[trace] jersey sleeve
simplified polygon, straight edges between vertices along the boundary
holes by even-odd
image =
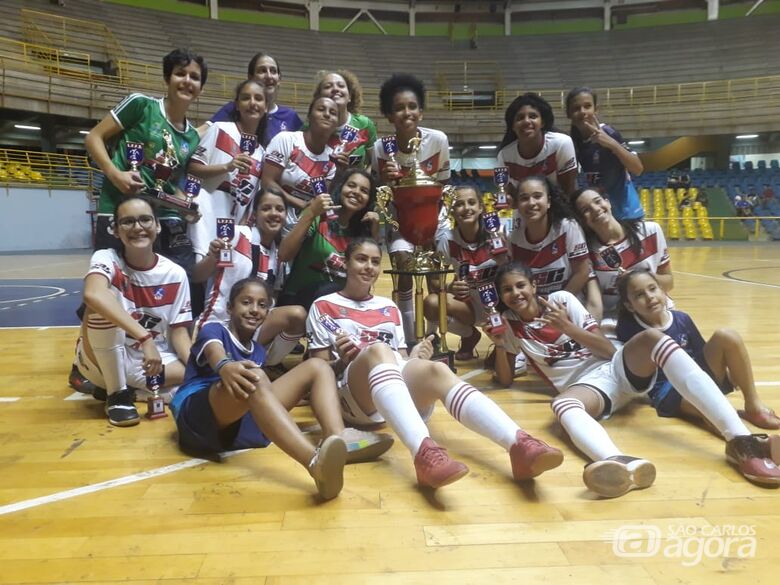
[[[147,96],[137,93],[133,93],[126,97],[116,106],[110,112],[115,121],[125,130],[133,127],[140,123],[145,117],[147,104],[151,100]]]
[[[267,148],[264,159],[264,164],[271,164],[281,168],[285,167],[292,149],[291,138],[292,134],[288,132],[281,132],[272,139]]]
[[[191,348],[191,357],[197,365],[203,367],[207,365],[204,353],[205,347],[211,343],[218,343],[224,347],[223,332],[225,329],[223,325],[219,323],[206,323],[200,330],[194,343]],[[225,348],[226,354],[228,349]]]
[[[85,276],[92,274],[100,274],[106,277],[110,283],[112,282],[115,274],[116,267],[111,250],[107,249],[102,249],[94,252],[90,260],[89,268]]]
[[[616,336],[619,341],[623,343],[627,342],[643,330],[643,327],[632,317],[619,317],[617,322],[616,331]]]
[[[570,319],[576,326],[586,330],[591,330],[598,327],[598,323],[577,298],[577,297],[567,291],[557,291],[552,293],[548,297],[550,301],[555,301],[565,305],[567,313]]]
[[[187,325],[192,322],[192,312],[189,285],[185,271],[177,265],[173,264],[172,265],[178,274],[178,280],[180,284],[175,300],[171,307],[171,317],[169,322],[171,327]]]
[[[660,267],[666,266],[670,264],[670,256],[667,243],[663,231],[658,224],[650,222],[656,234],[658,251],[655,253],[658,255],[657,260],[657,266]]]
[[[588,256],[588,249],[583,230],[577,222],[573,220],[567,220],[565,227],[566,237],[567,255],[570,260],[580,259]]]
[[[577,161],[573,142],[569,136],[560,133],[560,143],[556,153],[557,174],[560,175],[572,170],[576,170],[577,166]]]
[[[215,124],[211,124],[203,137],[200,141],[191,159],[204,165],[208,164],[215,149],[217,138],[221,129]]]
[[[309,342],[310,349],[320,349],[327,348],[332,349],[333,345],[333,339],[332,335],[323,325],[319,320],[320,312],[316,302],[311,305],[307,319],[306,326],[307,335]]]
[[[702,355],[704,349],[705,341],[698,328],[691,317],[687,314],[682,312],[673,311],[674,318],[680,320],[688,336],[689,346],[692,350],[694,355],[698,356]]]

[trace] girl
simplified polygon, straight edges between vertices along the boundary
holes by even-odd
[[[474,186],[461,186],[456,189],[453,196],[451,212],[455,220],[455,229],[447,231],[437,244],[438,250],[448,264],[456,269],[457,278],[450,284],[447,298],[448,330],[461,337],[460,350],[454,355],[457,360],[469,360],[475,357],[475,348],[481,338],[481,334],[474,324],[485,322],[486,317],[484,307],[480,300],[478,286],[493,283],[498,265],[507,261],[506,244],[502,233],[498,236],[504,244],[505,252],[497,256],[492,254],[490,242],[493,237],[484,229],[482,216],[484,209],[481,197]],[[439,313],[439,295],[430,293],[424,301],[425,317],[432,321],[437,321]]]
[[[596,189],[610,201],[615,215],[620,219],[641,219],[644,213],[630,175],[640,176],[643,171],[643,165],[636,153],[632,151],[617,130],[605,124],[600,123],[597,117],[597,96],[594,91],[587,87],[578,87],[569,92],[565,101],[567,116],[572,122],[570,133],[575,149],[576,155],[589,186]]]
[[[186,117],[188,109],[199,96],[206,82],[208,70],[203,58],[187,50],[177,49],[163,57],[163,75],[167,88],[167,96],[158,100],[135,92],[126,97],[88,133],[85,139],[85,147],[106,178],[100,194],[96,224],[95,249],[111,248],[119,249],[119,240],[108,230],[117,206],[124,197],[138,194],[145,189],[155,187],[154,169],[158,163],[164,163],[174,169],[162,187],[169,193],[178,193],[176,186],[184,174],[189,158],[196,148],[199,141],[198,133]],[[161,239],[159,245],[161,253],[189,271],[194,260],[191,243],[186,234],[184,222],[178,212],[167,208],[160,210]],[[142,163],[137,170],[133,170],[127,158],[127,143],[143,143]],[[118,141],[113,154],[109,153],[107,145],[117,137]]]
[[[189,226],[189,233],[196,256],[203,257],[207,255],[210,242],[216,238],[216,218],[231,218],[236,223],[242,220],[259,186],[264,151],[260,141],[266,121],[266,107],[263,86],[251,79],[238,84],[235,94],[235,107],[231,121],[213,123],[201,141],[190,163],[190,172],[204,179],[198,200],[201,220]],[[257,141],[253,152],[242,152],[243,144],[242,135],[253,135]]]
[[[425,105],[425,87],[420,80],[410,74],[394,74],[380,86],[380,111],[394,127],[398,151],[393,158],[386,152],[381,139],[375,143],[372,155],[372,171],[385,184],[390,184],[406,175],[412,169],[409,143],[412,138],[420,138],[420,143],[417,158],[422,170],[440,183],[446,183],[450,177],[449,143],[446,134],[440,131],[419,126]],[[414,304],[412,290],[412,276],[402,275],[398,278],[399,308],[402,313],[405,333],[408,339],[414,339]],[[388,234],[388,247],[394,267],[403,267],[409,262],[414,246],[402,238],[399,232],[393,231]],[[450,229],[446,212],[442,208],[437,234]]]
[[[727,400],[712,381],[680,347],[674,340],[655,329],[645,330],[617,350],[601,332],[597,323],[574,296],[566,291],[553,292],[545,298],[538,295],[530,270],[519,262],[500,267],[495,281],[500,298],[507,309],[503,314],[508,326],[501,338],[488,333],[497,345],[496,374],[501,384],[510,385],[513,378],[514,353],[524,352],[530,364],[560,394],[552,400],[552,410],[576,447],[592,461],[585,469],[583,479],[587,488],[604,497],[618,497],[631,490],[649,487],[655,479],[655,467],[648,460],[623,455],[597,420],[615,413],[632,400],[647,393],[653,386],[659,368],[674,385],[725,437],[727,458],[748,479],[766,485],[780,485],[780,470],[770,458],[770,443],[760,436],[751,435]]]
[[[263,89],[267,114],[267,116],[260,139],[260,146],[267,147],[273,137],[283,131],[297,132],[304,123],[293,109],[277,104],[277,98],[282,76],[281,70],[276,60],[271,56],[263,52],[259,52],[253,56],[248,65],[247,74],[247,79],[257,82]],[[233,101],[224,105],[212,118],[209,123],[232,121],[237,104]]]
[[[520,480],[531,478],[562,463],[562,453],[525,433],[492,401],[473,387],[457,378],[445,364],[428,360],[432,351],[429,339],[417,344],[405,361],[398,352],[406,347],[398,309],[389,299],[372,296],[370,292],[380,272],[381,256],[379,245],[371,239],[354,239],[346,249],[347,278],[344,290],[317,299],[310,310],[307,325],[312,356],[330,361],[339,378],[339,392],[343,417],[349,422],[366,425],[388,422],[412,454],[418,482],[423,487],[438,488],[458,480],[469,472],[465,465],[452,459],[431,439],[425,423],[432,413],[435,402],[440,399],[452,416],[467,427],[504,447],[509,452],[514,478]]]
[[[282,228],[286,212],[286,206],[282,193],[277,189],[261,189],[255,198],[253,207],[254,229],[247,226],[237,226],[235,237],[229,244],[217,238],[211,241],[208,253],[196,265],[193,278],[198,282],[208,281],[205,307],[196,324],[195,335],[205,324],[213,322],[225,322],[228,318],[227,304],[230,292],[235,283],[250,276],[260,278],[272,286],[279,272],[276,240]],[[306,309],[298,305],[271,308],[262,328],[258,329],[257,341],[267,348],[265,367],[279,366],[284,357],[291,352],[305,332]],[[217,263],[221,250],[228,246],[233,250],[231,267],[218,267]]]
[[[330,97],[338,107],[338,125],[328,144],[334,151],[334,159],[340,162],[341,166],[350,166],[364,168],[370,164],[371,158],[371,151],[377,138],[376,127],[373,121],[366,116],[358,113],[362,104],[362,88],[355,74],[347,70],[340,70],[333,72],[322,71],[318,75],[318,81],[313,97]],[[356,129],[357,133],[350,142],[342,143],[341,133],[347,125]]]
[[[191,346],[187,326],[191,323],[190,298],[186,275],[181,267],[154,252],[154,242],[162,229],[149,203],[137,197],[124,197],[115,210],[113,229],[119,239],[122,248],[98,250],[93,254],[84,284],[84,301],[86,308],[81,327],[81,336],[77,344],[75,364],[80,374],[99,388],[108,391],[105,410],[111,425],[130,426],[138,424],[140,419],[134,404],[134,392],[127,387],[146,388],[146,377],[164,373],[164,386],[171,387],[180,384],[184,376],[184,367]]]
[[[662,288],[668,293],[673,287],[673,278],[668,250],[662,228],[654,222],[635,220],[619,220],[614,216],[612,203],[595,189],[587,188],[575,192],[572,198],[579,221],[586,233],[591,264],[595,272],[602,299],[603,317],[608,320],[612,328],[620,305],[617,290],[617,281],[619,276],[628,270],[638,268],[647,269],[655,273]]]
[[[338,107],[332,99],[325,97],[318,97],[311,102],[308,113],[308,127],[304,131],[294,132],[283,132],[277,135],[268,146],[262,180],[263,188],[277,187],[283,190],[288,207],[284,236],[296,225],[301,210],[308,205],[315,195],[312,191],[312,179],[323,177],[329,182],[335,174],[335,164],[330,160],[331,148],[327,143],[335,129],[338,118]]]
[[[184,382],[171,404],[178,430],[180,447],[186,452],[213,455],[222,451],[266,446],[272,441],[307,469],[314,479],[320,496],[324,499],[335,498],[343,487],[343,464],[377,457],[391,446],[392,439],[380,440],[378,436],[354,430],[346,432],[340,417],[333,372],[318,360],[310,360],[298,366],[272,383],[259,368],[264,363],[265,349],[253,341],[268,312],[271,303],[270,290],[266,282],[254,276],[238,281],[232,288],[228,302],[229,321],[225,323],[208,323],[200,331],[190,354]],[[287,413],[307,391],[311,396],[312,410],[323,428],[324,440],[316,450]]]
[[[355,168],[347,170],[333,190],[333,201],[341,207],[332,220],[322,214],[329,200],[327,193],[316,197],[301,215],[297,224],[281,242],[279,250],[280,261],[294,262],[279,300],[280,304],[300,304],[308,310],[315,298],[342,289],[346,276],[344,254],[346,247],[353,238],[364,236],[378,237],[379,217],[373,210],[376,198],[376,186],[371,176],[365,171]]]
[[[526,93],[515,99],[507,108],[505,114],[506,131],[499,148],[498,165],[509,167],[509,191],[514,194],[522,179],[529,176],[545,176],[554,184],[559,186],[565,195],[570,195],[576,188],[577,159],[571,138],[554,130],[554,115],[550,104],[535,93]]]
[[[617,336],[621,342],[626,342],[646,329],[655,329],[663,332],[677,342],[715,382],[724,394],[732,392],[736,384],[743,394],[745,409],[737,411],[742,418],[761,428],[768,429],[780,429],[780,418],[760,400],[755,386],[751,364],[747,349],[739,333],[731,329],[718,329],[706,343],[690,316],[685,313],[668,309],[666,295],[658,275],[644,268],[638,268],[626,273],[617,280],[620,302],[620,317],[618,321]],[[667,417],[692,416],[698,418],[702,415],[674,389],[664,375],[660,374],[648,396],[659,416]]]

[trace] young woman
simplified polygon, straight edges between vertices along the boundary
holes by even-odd
[[[554,130],[554,115],[550,104],[535,93],[526,93],[515,99],[507,108],[505,112],[506,131],[503,139],[499,146],[498,165],[509,167],[509,192],[514,194],[521,180],[530,176],[545,176],[567,196],[574,192],[576,185],[577,161],[573,144],[571,138]]]
[[[386,152],[381,139],[375,143],[372,155],[372,170],[383,184],[391,184],[406,175],[411,168],[411,152],[409,143],[412,138],[419,138],[420,142],[417,158],[422,170],[440,183],[446,183],[450,177],[449,143],[445,133],[418,125],[422,121],[426,95],[423,83],[411,74],[394,74],[380,86],[380,111],[394,127],[398,151],[393,158]],[[414,306],[411,276],[401,276],[398,283],[399,293],[399,308],[402,313],[405,333],[409,339],[414,339]],[[414,246],[402,238],[399,232],[391,230],[388,234],[388,246],[394,266],[403,267],[410,259]],[[445,210],[441,211],[437,234],[449,230],[449,223]]]
[[[247,74],[247,79],[257,82],[263,88],[267,113],[267,119],[261,135],[260,146],[267,147],[273,137],[284,131],[294,132],[302,128],[303,122],[293,109],[280,105],[276,102],[282,75],[281,70],[276,60],[271,56],[263,52],[259,52],[253,56],[248,65]],[[232,121],[237,104],[233,101],[225,104],[211,119],[210,123]]]
[[[159,162],[172,167],[172,173],[162,186],[169,194],[178,193],[177,185],[183,177],[189,158],[196,148],[199,141],[198,133],[186,117],[189,107],[198,98],[207,79],[207,67],[203,58],[189,51],[177,49],[163,57],[163,76],[167,86],[167,96],[158,100],[135,92],[126,97],[88,133],[85,139],[85,147],[106,178],[100,195],[96,225],[95,249],[119,248],[119,240],[110,233],[109,227],[117,206],[125,198],[155,186],[154,169]],[[161,236],[159,245],[161,253],[189,271],[194,261],[191,242],[187,236],[184,222],[176,210],[160,209]],[[127,158],[127,143],[143,143],[143,160],[137,171],[133,170]],[[118,138],[113,154],[109,153],[107,145]]]
[[[193,272],[193,278],[198,282],[208,281],[205,306],[196,323],[195,336],[204,325],[213,322],[222,323],[228,320],[228,301],[230,292],[235,283],[250,276],[259,278],[267,282],[270,288],[280,271],[276,243],[286,215],[286,207],[283,195],[277,188],[261,189],[255,198],[252,213],[256,227],[237,225],[235,236],[229,244],[232,251],[233,266],[220,268],[217,264],[221,251],[229,245],[221,239],[216,238],[211,241],[207,254],[197,263]],[[298,305],[270,308],[262,327],[258,329],[257,341],[266,348],[265,367],[276,366],[291,352],[305,332],[306,309]]]
[[[286,223],[283,233],[285,235],[294,227],[303,208],[316,196],[312,191],[312,179],[322,177],[331,182],[334,176],[337,165],[329,158],[332,150],[328,142],[336,127],[338,119],[338,108],[335,102],[327,97],[318,97],[311,102],[308,113],[308,126],[304,131],[280,133],[272,140],[267,149],[262,179],[263,188],[277,187],[283,190],[288,207]]]
[[[184,377],[184,368],[191,345],[187,327],[191,321],[189,288],[184,270],[166,258],[155,253],[153,248],[161,227],[150,204],[137,196],[124,197],[115,209],[113,228],[121,244],[120,251],[111,248],[97,251],[93,254],[84,284],[84,302],[87,307],[82,321],[81,336],[77,344],[75,364],[80,374],[97,387],[107,391],[105,411],[111,424],[117,426],[130,426],[138,424],[140,419],[134,404],[134,391],[128,387],[146,388],[146,376],[164,374],[164,387],[178,386]]]
[[[602,328],[606,325],[613,329],[620,304],[617,289],[617,280],[625,271],[637,268],[647,268],[656,274],[659,282],[665,291],[669,292],[674,285],[669,253],[663,232],[660,226],[653,222],[637,220],[619,220],[614,216],[612,202],[591,187],[574,192],[572,199],[578,219],[586,234],[591,264],[596,276],[602,299],[603,313]]]
[[[406,347],[398,309],[389,299],[373,296],[370,292],[380,272],[381,254],[379,245],[371,239],[355,239],[348,245],[346,253],[347,280],[343,290],[317,299],[312,306],[307,322],[311,356],[330,361],[339,378],[339,392],[343,418],[352,424],[370,425],[387,421],[412,454],[418,482],[421,486],[438,488],[458,480],[469,472],[465,465],[450,458],[430,437],[425,421],[432,413],[435,402],[440,399],[453,417],[470,429],[494,441],[509,452],[514,478],[520,480],[529,479],[562,463],[562,453],[525,433],[492,401],[473,387],[457,378],[445,364],[428,360],[432,350],[429,340],[417,344],[405,361],[399,352]]]
[[[643,165],[636,153],[631,150],[618,131],[598,120],[597,96],[593,90],[587,87],[578,87],[569,92],[565,101],[567,116],[572,122],[570,133],[575,149],[576,155],[589,186],[596,189],[608,199],[617,218],[629,220],[642,218],[644,214],[637,191],[631,179],[631,175],[638,176],[643,172]]]
[[[658,275],[644,268],[639,268],[623,274],[618,281],[620,304],[620,315],[617,328],[617,338],[622,342],[627,342],[636,335],[648,329],[659,330],[676,341],[714,381],[724,394],[732,392],[736,384],[744,396],[744,410],[737,411],[742,418],[761,428],[768,429],[780,429],[780,418],[762,402],[756,389],[749,354],[739,333],[731,329],[717,329],[706,343],[690,316],[685,313],[667,308],[667,298]],[[677,392],[661,372],[648,396],[660,417],[690,416],[699,418],[701,414]]]
[[[644,459],[624,455],[596,420],[616,412],[632,400],[647,393],[652,387],[660,369],[680,392],[727,439],[726,456],[747,479],[766,485],[780,485],[780,470],[771,459],[769,442],[760,436],[751,435],[729,403],[711,379],[670,337],[655,329],[649,329],[635,336],[621,348],[615,348],[575,296],[565,291],[553,292],[545,298],[538,295],[530,270],[519,262],[500,267],[495,283],[506,310],[503,314],[508,326],[502,336],[491,336],[497,347],[496,374],[501,384],[510,385],[513,379],[514,354],[524,352],[531,366],[560,394],[552,400],[552,410],[576,447],[592,461],[585,469],[583,479],[587,488],[604,497],[618,497],[631,490],[649,487],[655,479],[656,471],[652,463]]]
[[[447,263],[455,269],[457,277],[449,286],[447,297],[448,330],[461,338],[461,345],[454,358],[462,361],[474,359],[475,349],[482,335],[475,325],[486,321],[485,310],[477,288],[481,285],[493,283],[498,266],[508,260],[508,246],[502,233],[498,236],[507,251],[497,256],[492,253],[490,241],[493,237],[484,229],[482,215],[484,210],[482,200],[474,186],[460,186],[454,192],[451,213],[455,220],[455,229],[449,230],[438,240],[437,247]],[[426,318],[432,321],[439,321],[439,295],[431,294],[425,298],[424,309]]]
[[[334,152],[334,158],[343,166],[366,168],[371,163],[371,151],[377,138],[376,127],[373,121],[366,116],[359,113],[362,102],[362,88],[355,74],[347,70],[338,70],[334,72],[321,71],[318,75],[318,81],[313,97],[329,97],[337,104],[339,114],[337,127],[329,142]],[[357,133],[349,142],[342,141],[342,132],[347,125],[356,129]]]
[[[264,152],[260,140],[266,120],[266,108],[263,86],[251,79],[238,84],[235,94],[235,107],[231,121],[212,123],[190,161],[189,171],[204,180],[197,200],[201,217],[199,221],[189,226],[189,234],[196,256],[206,256],[210,242],[216,238],[216,218],[232,218],[236,224],[243,219],[259,186]],[[257,143],[253,152],[242,152],[242,138],[244,134],[256,136]]]
[[[292,262],[292,266],[279,299],[279,305],[293,304],[301,305],[308,310],[314,299],[343,288],[346,278],[344,253],[349,242],[356,237],[378,237],[379,217],[373,210],[376,198],[376,186],[371,176],[364,170],[353,168],[346,170],[339,182],[334,186],[332,200],[328,194],[317,195],[302,213],[297,224],[282,241],[279,248],[280,261]],[[340,207],[331,220],[323,212],[329,201]]]

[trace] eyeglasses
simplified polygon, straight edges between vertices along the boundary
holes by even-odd
[[[132,229],[136,223],[143,229],[150,229],[155,223],[155,217],[151,215],[144,215],[136,217],[126,217],[120,218],[117,222],[117,224],[120,228],[128,230]]]

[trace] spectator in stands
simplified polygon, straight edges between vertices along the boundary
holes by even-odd
[[[282,76],[281,70],[276,60],[265,52],[259,52],[253,56],[248,65],[247,78],[255,80],[265,89],[265,103],[267,114],[267,120],[261,140],[261,146],[267,147],[273,137],[283,131],[293,132],[301,129],[303,122],[294,110],[276,103]],[[211,119],[209,123],[224,121],[231,121],[236,107],[235,100],[225,104]]]
[[[637,192],[630,175],[640,176],[644,169],[641,161],[635,152],[633,152],[617,130],[606,124],[600,123],[597,117],[598,110],[596,93],[588,87],[578,87],[570,91],[566,98],[566,107],[567,115],[572,122],[570,133],[575,149],[577,157],[589,186],[595,188],[610,200],[614,215],[621,219],[641,219],[644,214]]]
[[[746,198],[751,207],[751,209],[756,207],[759,203],[759,198],[756,189],[754,185],[749,185],[748,192]]]
[[[123,198],[155,186],[155,166],[162,162],[172,167],[172,173],[162,186],[166,192],[180,194],[177,185],[185,173],[190,157],[199,143],[198,133],[186,117],[190,105],[198,98],[207,79],[207,67],[203,57],[186,50],[176,49],[163,57],[163,76],[168,88],[166,98],[156,99],[134,92],[125,98],[89,132],[85,139],[86,149],[105,175],[98,208],[95,249],[110,248],[119,249],[120,241],[109,231],[111,219]],[[194,261],[192,245],[186,233],[186,225],[179,213],[170,209],[161,209],[160,214],[160,228],[159,251],[189,272]],[[127,158],[127,145],[131,142],[143,144],[143,161],[138,170],[133,172]],[[109,153],[107,145],[117,137],[118,142],[113,154]]]
[[[680,179],[679,174],[677,170],[672,170],[667,178],[667,188],[676,189],[680,186]]]
[[[577,162],[574,145],[570,137],[557,131],[554,127],[554,115],[550,104],[536,93],[526,93],[515,99],[507,108],[505,112],[506,131],[499,147],[498,164],[509,168],[509,192],[515,194],[521,180],[530,176],[545,176],[567,196],[571,195],[576,189]]]
[[[679,187],[685,189],[689,189],[691,185],[691,179],[689,174],[687,173],[683,173],[680,177],[679,183]]]
[[[314,92],[314,97],[330,97],[337,104],[339,112],[338,125],[329,143],[333,150],[334,159],[340,162],[342,167],[359,167],[364,168],[370,165],[371,159],[371,152],[377,137],[376,127],[373,121],[366,116],[359,113],[362,102],[362,88],[356,75],[350,71],[341,69],[336,71],[321,71],[318,75],[318,82]],[[357,134],[348,142],[342,140],[342,132],[347,125],[357,130]]]
[[[763,185],[762,197],[764,206],[768,206],[770,202],[774,199],[775,195],[774,191],[768,183]]]
[[[753,211],[749,201],[741,195],[737,195],[734,200],[734,204],[737,217],[749,217],[753,215]]]
[[[133,426],[141,420],[134,405],[135,388],[144,389],[147,385],[146,376],[164,375],[164,387],[176,386],[182,382],[191,343],[187,327],[191,322],[189,287],[184,269],[154,251],[154,243],[163,228],[151,205],[141,198],[130,196],[122,199],[115,208],[112,227],[120,242],[119,249],[101,249],[94,252],[84,283],[84,301],[86,308],[77,345],[72,377],[79,374],[107,394],[105,411],[111,424],[115,426]]]

